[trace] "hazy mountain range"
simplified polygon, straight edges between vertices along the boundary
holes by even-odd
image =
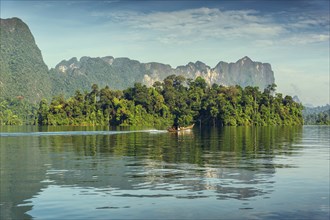
[[[23,97],[28,100],[34,102],[39,101],[42,97],[49,98],[54,95],[61,93],[67,95],[71,95],[77,90],[90,90],[92,84],[96,83],[101,87],[108,86],[113,89],[124,89],[128,87],[133,86],[135,82],[141,82],[151,87],[155,81],[161,81],[166,77],[173,74],[180,75],[193,79],[201,75],[210,85],[214,83],[221,85],[257,86],[262,90],[270,84],[275,83],[274,74],[269,63],[253,62],[248,56],[244,57],[233,63],[228,63],[221,61],[213,68],[199,61],[174,68],[169,65],[155,62],[144,63],[126,58],[115,58],[111,56],[91,58],[93,57],[72,58],[68,60],[64,60],[49,70],[44,62],[40,51],[28,26],[21,20],[17,18],[1,19],[1,29],[0,88],[1,96],[6,98]]]

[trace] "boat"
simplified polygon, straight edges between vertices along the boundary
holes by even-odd
[[[169,127],[167,130],[170,132],[176,132],[190,130],[194,127],[194,124],[192,124],[192,125],[184,127],[180,127],[180,126],[176,128],[177,127]]]

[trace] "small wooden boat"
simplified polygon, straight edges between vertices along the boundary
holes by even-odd
[[[167,129],[169,132],[177,132],[181,131],[190,130],[194,127],[194,124],[192,124],[192,125],[184,127],[180,127],[174,128],[176,127],[171,127]]]

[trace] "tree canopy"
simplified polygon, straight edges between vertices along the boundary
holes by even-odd
[[[131,125],[164,126],[177,125],[184,126],[194,123],[200,123],[205,125],[224,126],[245,126],[256,125],[260,126],[273,125],[292,125],[303,124],[302,105],[293,101],[292,96],[284,96],[280,93],[275,92],[276,84],[270,85],[262,92],[256,87],[248,86],[244,88],[237,86],[231,86],[227,87],[215,84],[209,87],[202,77],[198,77],[194,80],[175,75],[170,75],[161,82],[157,81],[151,88],[136,82],[133,87],[123,90],[113,90],[107,86],[101,89],[95,84],[91,86],[91,92],[76,91],[74,96],[65,99],[63,95],[54,96],[49,102],[45,99],[41,100],[38,107],[34,107],[34,111],[29,111],[29,120],[20,120],[20,113],[15,114],[10,107],[16,105],[21,102],[17,100],[8,104],[8,100],[3,100],[0,105],[1,111],[1,124],[21,124],[26,123],[44,125],[105,125],[116,126]]]

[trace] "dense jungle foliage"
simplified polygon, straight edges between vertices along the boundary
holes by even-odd
[[[137,82],[133,87],[122,91],[112,90],[108,87],[100,89],[95,83],[90,92],[84,92],[76,91],[75,95],[67,99],[62,95],[54,96],[49,104],[45,98],[36,106],[28,107],[23,100],[2,100],[0,104],[1,112],[0,119],[2,124],[28,124],[51,125],[102,125],[121,126],[130,125],[163,126],[178,125],[182,126],[194,123],[209,125],[224,126],[257,125],[261,126],[270,125],[290,125],[303,124],[302,105],[294,102],[291,96],[284,96],[280,93],[275,93],[276,84],[268,86],[262,93],[257,87],[249,87],[232,86],[226,87],[215,84],[209,87],[203,78],[199,77],[194,80],[186,79],[182,76],[170,75],[162,82],[155,82],[153,87],[148,87]]]
[[[36,119],[37,114],[38,106],[29,102],[25,100],[24,100],[22,96],[18,96],[17,98],[11,99],[0,98],[0,125],[33,125],[38,123],[37,118]]]

